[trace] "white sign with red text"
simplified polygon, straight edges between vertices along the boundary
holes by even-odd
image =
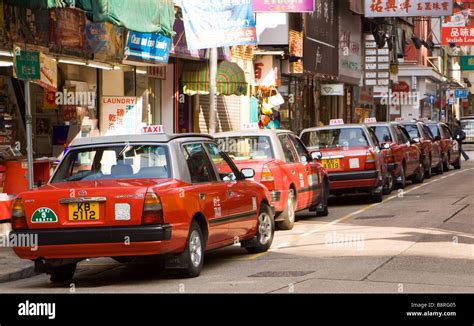
[[[365,10],[365,17],[425,17],[427,16],[432,17],[451,16],[453,13],[453,0],[365,0],[364,6]]]
[[[106,136],[113,135],[125,135],[140,134],[142,125],[142,98],[132,97],[115,97],[101,97],[100,129],[101,133]]]
[[[376,123],[377,123],[377,119],[374,117],[370,117],[372,118],[366,118],[364,121],[365,124]]]
[[[164,130],[163,125],[148,125],[142,127],[142,134],[163,134],[164,132]]]
[[[342,119],[332,119],[331,121],[330,119],[330,124],[331,126],[340,125],[344,125],[344,120]]]

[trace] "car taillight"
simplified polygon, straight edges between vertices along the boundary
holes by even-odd
[[[385,158],[387,164],[394,163],[395,163],[395,159],[394,155],[391,152],[387,153],[387,154]]]
[[[365,169],[368,170],[375,170],[376,168],[375,159],[375,155],[371,152],[367,152],[366,156],[365,165]]]
[[[270,191],[275,189],[274,181],[274,176],[272,172],[268,166],[264,164],[263,168],[260,182],[266,186]]]
[[[13,231],[14,230],[21,230],[28,229],[23,202],[24,201],[20,198],[19,198],[14,201],[12,209],[12,218],[11,222]]]
[[[153,192],[147,192],[145,196],[142,217],[142,225],[160,224],[164,224],[163,213],[163,209],[161,201],[159,197]]]

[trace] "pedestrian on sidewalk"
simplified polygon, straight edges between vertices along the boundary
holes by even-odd
[[[466,136],[465,132],[462,129],[461,124],[459,120],[456,120],[454,128],[454,139],[458,142],[459,146],[459,150],[463,157],[464,157],[465,161],[468,161],[470,158],[467,154],[462,147],[462,142],[465,140]]]

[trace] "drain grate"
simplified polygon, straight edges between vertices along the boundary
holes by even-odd
[[[361,216],[356,218],[359,219],[372,219],[387,218],[391,218],[396,216],[394,215],[378,215],[376,216]]]
[[[271,277],[275,278],[282,277],[299,277],[307,275],[313,273],[313,271],[265,271],[267,272],[262,272],[248,276],[251,277]]]

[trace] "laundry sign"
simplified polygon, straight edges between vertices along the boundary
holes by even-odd
[[[324,96],[344,96],[344,84],[322,84],[321,87],[321,95]]]

